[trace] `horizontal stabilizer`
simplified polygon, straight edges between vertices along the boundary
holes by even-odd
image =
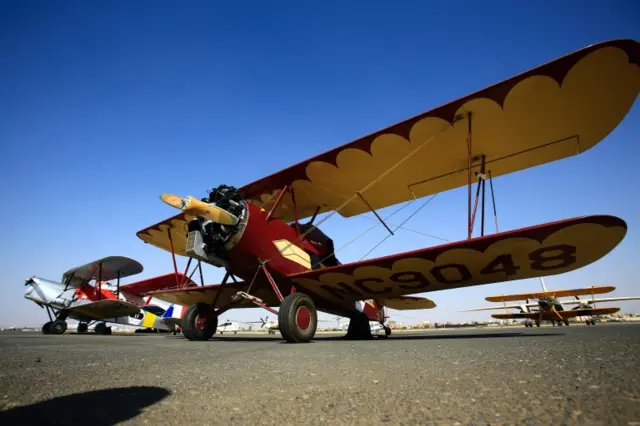
[[[595,308],[591,309],[567,310],[557,311],[557,313],[562,319],[583,316],[593,316],[614,314],[620,310],[620,308]],[[533,313],[510,313],[492,314],[491,317],[498,319],[536,319],[540,318],[540,312],[535,312]],[[546,317],[552,316],[556,317],[556,313],[546,312]]]
[[[510,295],[492,296],[486,297],[486,300],[490,302],[506,302],[533,299],[537,299],[547,297],[556,297],[554,298],[562,297],[587,295],[602,294],[612,292],[616,288],[612,286],[595,286],[578,289],[562,290],[556,290],[544,292],[535,292]]]
[[[434,309],[436,306],[435,302],[427,298],[422,297],[410,296],[398,296],[398,297],[378,299],[381,304],[391,309],[400,310]]]
[[[134,304],[120,300],[112,299],[106,299],[95,301],[81,300],[67,310],[94,320],[102,320],[112,318],[122,317],[136,314],[140,312],[140,308]]]
[[[125,256],[109,256],[86,264],[81,266],[70,269],[63,274],[62,282],[66,283],[68,279],[72,279],[71,284],[76,283],[87,282],[93,280],[98,280],[107,281],[117,279],[119,276],[120,279],[141,273],[144,267],[138,262]]]
[[[191,286],[196,286],[196,283],[190,279],[185,274],[179,273],[170,273],[146,279],[120,286],[120,291],[126,292],[138,296],[143,296],[152,291],[170,289],[183,286],[187,283]]]
[[[385,298],[465,287],[558,274],[578,269],[602,258],[621,242],[627,231],[627,223],[616,217],[603,215],[582,217],[485,236],[364,261],[351,263],[289,275],[296,287],[301,291],[324,298],[334,303]]]

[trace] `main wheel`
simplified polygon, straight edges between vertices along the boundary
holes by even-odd
[[[190,340],[202,341],[207,340],[213,336],[216,332],[218,322],[218,318],[211,306],[205,303],[197,303],[190,306],[185,313],[182,319],[182,331],[185,337]]]
[[[315,334],[317,327],[317,311],[313,300],[306,294],[296,292],[284,298],[281,304],[278,316],[279,329],[282,336],[288,343],[306,343],[312,340]]]
[[[77,332],[79,333],[83,333],[87,332],[88,328],[88,324],[82,322],[78,324],[77,328]]]
[[[100,322],[94,327],[94,331],[96,334],[105,335],[110,335],[111,333],[111,328],[107,327],[106,323],[102,322]]]
[[[67,325],[66,321],[55,320],[49,327],[49,332],[52,334],[63,334],[67,329]]]
[[[51,333],[50,328],[53,323],[54,322],[50,321],[46,323],[45,323],[42,328],[42,333],[45,334],[49,334]]]

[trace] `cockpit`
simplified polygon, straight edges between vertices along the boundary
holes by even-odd
[[[312,269],[319,269],[323,266],[325,267],[342,265],[335,255],[333,240],[318,228],[314,228],[306,235],[306,239],[320,252],[319,256],[314,253],[308,252],[311,258]],[[313,223],[308,223],[304,224],[300,223],[299,228],[301,233],[304,233],[313,227]],[[290,227],[296,228],[295,221]]]

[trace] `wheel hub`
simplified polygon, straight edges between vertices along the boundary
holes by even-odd
[[[309,309],[305,305],[298,308],[296,315],[296,322],[299,328],[303,331],[308,330],[311,320],[311,314]]]

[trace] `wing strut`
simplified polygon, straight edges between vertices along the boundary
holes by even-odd
[[[357,194],[364,203],[368,206],[371,211],[389,232],[392,236],[394,233],[379,215],[376,211],[366,200],[363,196],[360,191],[356,191]]]
[[[171,233],[171,228],[170,225],[167,229],[168,236],[171,248],[171,251],[174,269],[175,274],[176,278],[176,283],[179,287],[180,286],[180,282],[179,282],[177,265],[175,255],[175,251]]]
[[[471,111],[468,114],[468,134],[467,138],[468,156],[468,239],[472,238],[473,223],[471,211],[472,189],[472,149],[472,130]]]
[[[490,185],[491,194],[494,213],[494,218],[496,230],[496,233],[499,233],[498,226],[497,210],[496,207],[494,190],[492,182],[491,170],[488,173]]]

